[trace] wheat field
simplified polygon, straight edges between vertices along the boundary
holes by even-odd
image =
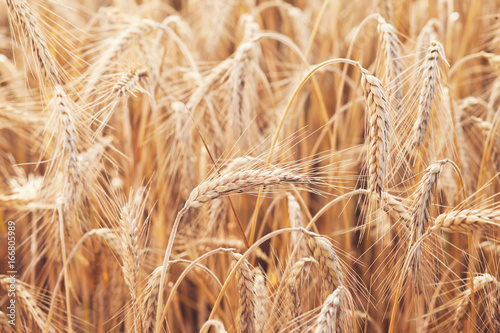
[[[0,0],[0,332],[11,332],[256,333],[278,332],[353,333],[500,332],[500,3],[496,0],[375,0],[371,1],[323,0]]]

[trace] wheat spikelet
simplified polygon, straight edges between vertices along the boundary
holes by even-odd
[[[117,98],[123,97],[127,92],[131,92],[136,89],[140,82],[142,80],[147,77],[149,69],[145,68],[138,68],[134,67],[128,71],[123,73],[119,81],[114,85],[113,90],[113,94],[115,94]]]
[[[238,332],[243,333],[249,333],[256,332],[257,327],[256,308],[257,304],[255,287],[253,279],[252,273],[249,267],[249,263],[245,260],[237,269],[237,279],[239,298],[239,323]],[[236,253],[231,253],[233,260],[238,261],[242,256]]]
[[[309,245],[314,254],[315,259],[319,262],[319,266],[322,274],[324,290],[329,294],[339,286],[344,284],[344,277],[340,265],[339,259],[334,249],[328,239],[318,236],[312,236],[309,240]]]
[[[9,9],[9,13],[14,19],[21,31],[24,35],[37,61],[39,68],[42,72],[46,80],[52,82],[53,85],[59,85],[61,82],[56,63],[38,26],[31,10],[24,0],[5,0]]]
[[[441,230],[452,233],[467,233],[471,231],[491,231],[495,232],[500,230],[500,211],[489,209],[477,210],[479,209],[468,209],[464,210],[459,210],[439,215],[435,220],[431,230]]]
[[[368,151],[369,185],[369,189],[372,193],[377,194],[380,199],[385,189],[389,148],[389,115],[388,113],[389,107],[382,84],[376,77],[363,70],[361,80],[368,112],[369,122],[369,146]]]
[[[430,117],[432,105],[433,104],[437,85],[439,84],[439,63],[442,56],[443,58],[443,47],[438,41],[433,41],[428,50],[423,66],[424,67],[422,75],[422,87],[420,91],[417,115],[417,119],[414,125],[413,129],[415,137],[415,146],[420,147],[425,135]]]
[[[498,73],[500,73],[500,55],[493,54],[489,53],[486,53],[485,56],[489,63],[492,68]]]
[[[383,194],[382,207],[387,214],[394,220],[403,222],[403,224],[409,226],[411,222],[412,217],[407,206],[404,202],[397,197],[388,193]]]
[[[208,210],[207,234],[213,236],[217,236],[222,226],[228,211],[228,206],[224,199],[219,198],[211,201]]]
[[[191,95],[187,103],[186,102],[186,107],[193,112],[194,112],[197,107],[214,84],[223,77],[226,72],[233,66],[234,60],[233,58],[228,58],[220,63],[212,69],[207,77],[205,78]]]
[[[116,254],[120,254],[122,250],[123,246],[121,238],[118,236],[115,230],[107,228],[99,228],[97,229],[93,229],[88,232],[88,236],[90,236],[94,235],[106,243]]]
[[[316,322],[316,327],[313,333],[329,333],[352,332],[352,324],[346,317],[346,308],[348,308],[348,299],[350,299],[350,292],[343,286],[339,286],[336,290],[329,295],[324,302],[320,313]]]

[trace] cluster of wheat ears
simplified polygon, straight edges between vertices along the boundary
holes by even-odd
[[[500,14],[498,0],[383,1],[315,0],[140,0],[0,0],[0,275],[0,332],[246,332],[500,332]],[[6,292],[13,287],[7,264],[12,258],[6,240],[15,233],[15,295]],[[15,321],[7,306],[15,301]]]

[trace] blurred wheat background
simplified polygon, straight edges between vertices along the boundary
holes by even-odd
[[[108,0],[1,0],[0,9],[0,257],[0,332],[318,332],[500,332],[500,3],[496,0],[377,0],[369,1],[321,0]],[[8,221],[15,221],[17,283],[15,292],[16,326],[9,324],[8,231]]]

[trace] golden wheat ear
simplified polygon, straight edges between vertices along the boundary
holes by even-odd
[[[413,127],[415,138],[414,143],[416,147],[420,147],[423,141],[431,115],[431,109],[435,100],[435,96],[438,85],[441,84],[440,79],[440,64],[442,60],[446,61],[444,54],[444,49],[441,43],[433,41],[427,52],[427,54],[423,65],[422,80],[422,86],[420,91],[417,115],[417,119]]]
[[[316,327],[313,333],[326,333],[349,332],[353,332],[353,326],[355,325],[349,316],[349,310],[351,295],[347,288],[340,286],[332,292],[325,300],[322,308],[316,322]]]
[[[368,133],[369,137],[368,148],[368,155],[369,191],[380,199],[385,191],[387,183],[389,156],[389,129],[390,127],[389,106],[385,91],[382,84],[379,79],[364,70],[362,73],[361,84],[364,93],[368,114],[369,126]]]
[[[239,298],[239,321],[238,332],[245,333],[257,332],[257,295],[254,282],[254,278],[250,269],[249,264],[246,260],[237,268],[237,279]],[[238,261],[242,256],[239,254],[231,252],[234,261]]]
[[[62,84],[57,63],[51,53],[47,44],[46,40],[41,31],[37,23],[37,21],[31,9],[24,0],[6,0],[10,15],[14,23],[10,25],[17,27],[24,37],[27,42],[34,57],[37,63],[37,70],[42,73],[45,80],[52,83],[54,86]]]

